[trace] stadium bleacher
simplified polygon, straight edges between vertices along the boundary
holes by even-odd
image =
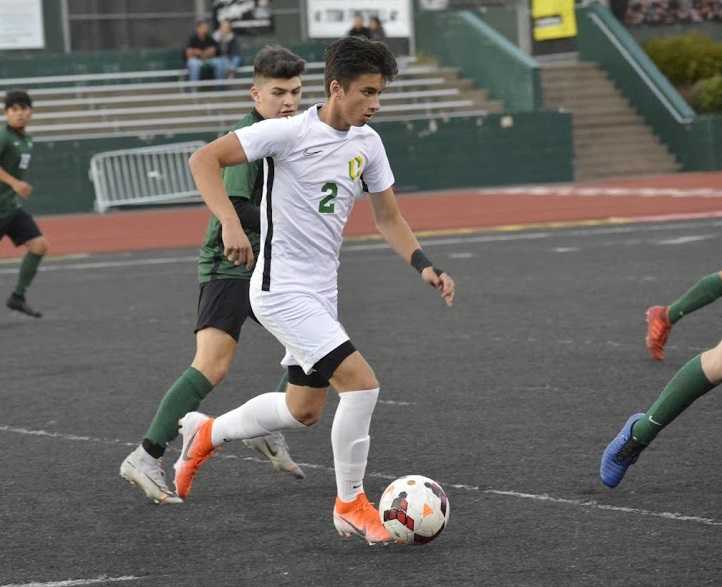
[[[0,88],[22,87],[28,89],[34,99],[34,117],[30,131],[39,141],[159,134],[180,129],[189,132],[222,131],[235,122],[252,104],[248,93],[252,82],[251,67],[241,67],[234,79],[191,82],[186,80],[184,70],[171,70],[33,77],[0,80]],[[502,104],[489,98],[487,93],[461,77],[458,70],[439,66],[433,63],[410,60],[401,63],[399,76],[384,93],[382,112],[377,116],[378,121],[413,119],[442,115],[446,116],[475,115],[502,111]],[[324,100],[323,63],[314,62],[307,65],[302,108]]]

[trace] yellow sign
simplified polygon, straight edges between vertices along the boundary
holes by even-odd
[[[540,41],[574,37],[577,35],[577,27],[574,6],[574,0],[532,0],[532,15],[534,23],[533,33],[535,41]]]

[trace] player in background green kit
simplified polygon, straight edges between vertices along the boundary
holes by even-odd
[[[718,345],[695,356],[679,369],[660,394],[654,403],[644,412],[635,413],[629,417],[622,428],[606,448],[602,456],[600,467],[600,475],[603,483],[612,489],[621,482],[629,467],[637,461],[641,453],[654,439],[695,401],[722,383],[722,341]]]
[[[5,303],[8,308],[39,319],[43,315],[27,304],[25,294],[36,274],[39,266],[48,249],[48,244],[31,214],[21,207],[20,199],[28,199],[32,192],[32,186],[22,179],[30,165],[33,143],[32,139],[25,130],[32,117],[32,101],[28,94],[20,89],[6,92],[4,104],[6,126],[0,129],[0,240],[7,234],[16,247],[24,245],[28,251],[21,262],[17,285]]]
[[[120,475],[143,490],[147,496],[158,503],[181,503],[181,499],[167,486],[161,460],[167,444],[178,436],[178,420],[197,408],[210,391],[222,381],[230,368],[236,350],[241,327],[247,317],[252,316],[249,299],[249,281],[253,270],[228,261],[224,254],[220,221],[211,216],[200,253],[198,271],[200,286],[196,332],[196,353],[191,365],[166,393],[142,442],[121,464]],[[301,97],[301,78],[306,63],[299,57],[281,46],[267,46],[257,54],[254,64],[254,82],[250,93],[256,105],[232,130],[248,126],[265,119],[296,115]],[[260,204],[263,187],[263,161],[226,168],[223,178],[236,212],[256,251],[260,240]],[[304,473],[290,457],[284,437],[279,432],[249,440],[245,444],[270,460],[276,470],[285,471],[302,480]],[[288,378],[284,375],[276,391],[285,392]]]
[[[664,348],[673,325],[683,317],[713,302],[722,296],[722,272],[717,272],[705,276],[696,283],[680,298],[668,306],[653,306],[647,309],[646,315],[647,325],[646,346],[652,358],[660,361],[664,359]]]

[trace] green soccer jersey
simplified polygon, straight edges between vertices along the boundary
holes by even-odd
[[[33,143],[30,136],[20,132],[7,125],[0,129],[0,168],[21,181],[30,164]],[[19,197],[8,184],[0,181],[0,218],[11,216],[20,206]]]
[[[221,225],[217,218],[211,216],[200,252],[198,274],[200,283],[221,279],[250,279],[252,271],[247,270],[244,265],[236,266],[228,261],[223,254],[223,246],[221,238]],[[256,206],[260,205],[262,194],[263,170],[263,161],[258,161],[251,163],[225,168],[223,172],[223,179],[225,188],[233,203],[237,199],[244,199],[249,200]],[[250,113],[243,117],[232,130],[249,126],[264,119],[254,108]],[[259,251],[260,234],[244,229],[252,246],[256,259]]]

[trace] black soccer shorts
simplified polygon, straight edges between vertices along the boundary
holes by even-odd
[[[195,333],[206,328],[211,327],[224,331],[238,342],[242,326],[248,317],[258,323],[252,311],[249,298],[249,279],[224,279],[212,280],[201,284],[199,294],[197,323],[194,332]]]
[[[6,235],[9,236],[15,246],[20,246],[35,238],[43,235],[31,214],[21,207],[10,216],[0,219],[0,240]]]

